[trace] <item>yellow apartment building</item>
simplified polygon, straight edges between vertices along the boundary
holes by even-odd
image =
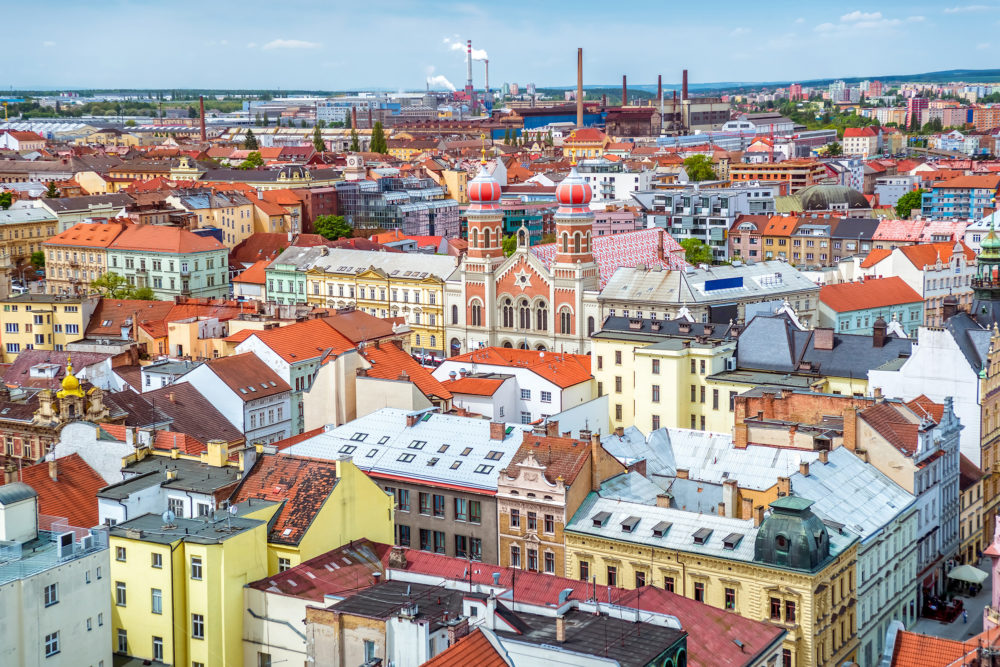
[[[0,210],[0,263],[15,267],[28,261],[33,252],[42,250],[44,241],[55,234],[58,228],[58,218],[45,208],[32,208]]]
[[[105,272],[107,265],[107,248],[125,227],[125,223],[110,222],[104,223],[79,223],[63,232],[48,239],[43,245],[46,256],[46,289],[49,294],[72,295],[85,295],[91,292],[90,283]]]
[[[223,230],[223,243],[230,249],[254,233],[257,213],[254,201],[241,193],[233,191],[216,191],[206,187],[179,191],[166,198],[166,203],[198,215],[198,228],[213,227]]]
[[[21,351],[31,349],[62,351],[66,344],[83,337],[98,301],[97,297],[78,297],[27,293],[1,300],[0,318],[2,327],[3,363],[12,363]]]

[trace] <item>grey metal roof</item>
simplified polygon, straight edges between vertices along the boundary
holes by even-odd
[[[44,200],[45,206],[58,214],[62,213],[91,210],[95,208],[120,208],[136,202],[132,197],[124,193],[108,193],[110,194],[91,195],[75,197],[62,197]]]
[[[37,493],[32,487],[25,483],[21,482],[14,482],[0,486],[0,505],[8,505],[31,498],[37,497]]]
[[[443,279],[450,275],[457,267],[457,258],[453,256],[406,253],[395,253],[318,246],[311,248],[288,247],[272,264],[272,268],[278,265],[294,265],[296,271],[304,271],[314,269],[334,274],[354,275],[371,268],[382,271],[391,277],[413,279],[421,279],[434,276]]]

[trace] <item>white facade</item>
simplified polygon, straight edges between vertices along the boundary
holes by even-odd
[[[875,183],[874,192],[879,198],[879,204],[883,206],[895,206],[900,198],[905,194],[916,189],[919,180],[917,177],[909,175],[898,175],[894,176],[877,177]]]
[[[101,439],[99,426],[85,421],[71,421],[60,431],[60,439],[54,446],[54,457],[61,458],[76,453],[96,472],[107,482],[111,484],[122,480],[122,459],[135,451],[132,443]]]
[[[635,171],[627,171],[622,163],[602,159],[594,160],[585,160],[578,165],[577,170],[584,180],[591,185],[593,192],[591,204],[601,204],[612,201],[631,201],[631,193],[649,190],[652,183],[653,172],[649,170]]]
[[[308,663],[304,622],[307,606],[318,606],[314,600],[260,590],[247,585],[244,589],[243,641],[244,651],[244,665],[258,665],[258,654],[268,654],[272,665],[299,665]]]

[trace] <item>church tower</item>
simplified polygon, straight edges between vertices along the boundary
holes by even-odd
[[[972,281],[973,293],[973,302],[971,315],[981,324],[985,326],[990,326],[994,323],[1000,321],[1000,241],[992,227],[981,243],[981,251],[977,259],[977,269],[976,274]]]
[[[484,159],[477,175],[468,185],[468,195],[470,204],[466,211],[468,223],[468,257],[483,265],[492,268],[503,260],[504,254],[502,249],[503,233],[503,212],[499,205],[501,194],[501,186],[486,169],[486,164]]]

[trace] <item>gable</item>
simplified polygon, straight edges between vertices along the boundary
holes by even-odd
[[[496,286],[496,295],[509,294],[513,296],[525,295],[531,298],[542,295],[548,295],[551,285],[549,273],[539,260],[529,253],[525,252],[518,252],[511,256],[500,268],[497,273]]]

